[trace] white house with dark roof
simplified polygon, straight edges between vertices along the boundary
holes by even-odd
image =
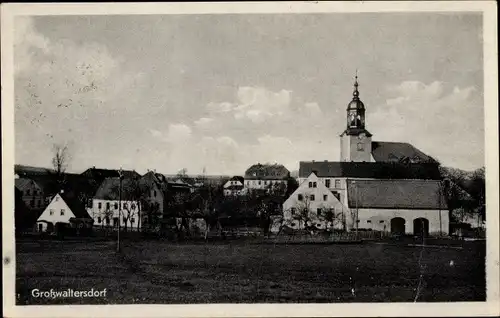
[[[282,165],[277,163],[273,164],[262,164],[258,163],[249,167],[245,172],[244,181],[244,187],[249,190],[260,190],[268,188],[273,185],[278,184],[287,184],[290,177],[290,173],[288,169]]]
[[[244,177],[240,176],[234,176],[226,182],[223,186],[223,192],[225,196],[240,195],[245,195],[247,192],[244,186]]]
[[[122,228],[126,227],[133,230],[137,229],[140,220],[139,211],[138,200],[130,197],[130,190],[125,190],[139,185],[138,180],[132,179],[122,179],[122,194],[121,201],[119,192],[120,184],[120,179],[114,178],[106,178],[99,187],[92,201],[92,206],[87,210],[94,221],[94,226],[101,227],[110,227],[117,230],[119,225]]]
[[[426,232],[449,232],[449,220],[443,193],[438,194],[441,188],[441,176],[438,163],[431,157],[408,143],[372,141],[372,135],[366,128],[365,113],[366,107],[359,97],[358,82],[356,77],[352,101],[347,106],[347,127],[341,135],[340,161],[301,161],[299,167],[299,189],[307,189],[312,179],[317,180],[317,189],[327,189],[351,212],[355,210],[357,218],[346,219],[351,228],[365,228],[377,230],[407,233],[420,232],[422,225]],[[291,207],[288,202],[284,209],[288,211]],[[314,208],[310,213],[315,213]]]
[[[345,200],[354,217],[348,223],[353,224],[357,219],[359,228],[390,232],[397,234],[411,234],[420,235],[424,230],[425,234],[449,233],[449,215],[441,181],[437,180],[354,180],[348,179],[346,196]]]
[[[302,211],[306,209],[310,212],[309,215],[310,220],[308,225],[321,229],[342,228],[344,223],[343,221],[350,213],[348,207],[341,202],[339,194],[326,187],[314,173],[311,173],[305,182],[302,182],[294,192],[283,204],[283,215],[287,225],[294,229],[305,228],[304,219],[299,217]],[[335,220],[331,220],[325,219],[325,212],[329,210],[335,215]]]
[[[84,205],[75,198],[68,196],[63,192],[60,192],[55,195],[37,220],[37,230],[40,232],[44,232],[55,228],[56,223],[64,223],[69,224],[72,218],[89,220],[91,223],[91,217],[85,209]]]

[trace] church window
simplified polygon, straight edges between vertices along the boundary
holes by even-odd
[[[357,143],[357,150],[359,151],[363,151],[364,150],[364,146],[363,143]]]

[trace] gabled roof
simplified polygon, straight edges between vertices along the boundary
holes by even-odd
[[[279,164],[259,164],[261,163],[250,166],[246,171],[244,179],[255,180],[267,180],[280,179],[284,179],[289,178],[290,174],[289,170],[284,167],[283,165]]]
[[[108,200],[119,200],[120,195],[119,190],[120,186],[120,182],[119,178],[106,178],[101,184],[96,193],[94,197],[95,199]],[[136,185],[132,183],[136,181],[132,179],[122,179],[122,200],[130,200],[129,196],[126,190],[131,188]]]
[[[397,209],[428,209],[435,210],[439,209],[443,210],[447,209],[446,201],[440,181],[432,180],[347,180],[348,204],[349,208],[374,208]]]
[[[34,185],[39,188],[42,189],[34,180],[26,178],[17,178],[19,179],[15,179],[15,187],[20,190],[22,191],[28,188],[31,188],[31,185],[35,184]]]
[[[299,178],[307,178],[313,171],[319,178],[330,177],[365,178],[378,179],[423,179],[440,180],[440,173],[437,165],[428,163],[410,164],[405,164],[394,162],[350,162],[312,161],[301,161],[299,165]]]
[[[244,177],[240,176],[233,176],[232,178],[227,181],[238,181],[242,183],[243,185],[244,181]]]
[[[85,208],[84,204],[79,201],[76,197],[70,196],[65,193],[58,193],[68,206],[69,208],[75,216],[77,218],[86,218],[91,219],[90,215],[88,213]]]
[[[400,142],[388,142],[372,141],[372,156],[376,162],[398,162],[406,160],[410,162],[415,163],[434,162],[434,160],[430,157],[412,145],[408,143]]]

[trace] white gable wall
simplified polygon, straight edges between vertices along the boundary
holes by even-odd
[[[37,221],[45,221],[53,223],[54,225],[58,222],[69,223],[69,219],[75,216],[68,206],[59,194],[57,194],[48,205],[40,216]],[[64,215],[60,215],[62,210],[64,211]]]
[[[326,226],[325,222],[320,219],[317,215],[317,209],[334,209],[336,213],[343,213],[346,217],[349,215],[348,208],[341,203],[334,195],[321,181],[313,172],[307,179],[302,182],[296,190],[283,204],[283,213],[284,219],[294,228],[304,227],[299,222],[293,219],[292,208],[299,210],[299,208],[304,206],[305,199],[307,200],[310,212],[310,217],[312,222],[321,228],[325,228]],[[316,187],[309,187],[309,182],[316,182]],[[303,196],[303,201],[299,201],[299,194]],[[314,195],[314,200],[306,199],[311,197],[311,195]],[[335,226],[339,228],[341,227],[341,222]]]

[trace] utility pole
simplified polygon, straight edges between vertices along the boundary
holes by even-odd
[[[119,200],[118,219],[118,223],[117,242],[117,252],[121,251],[120,250],[120,228],[121,216],[122,202],[121,204],[122,196],[122,181],[123,177],[122,168],[120,168],[119,173]]]

